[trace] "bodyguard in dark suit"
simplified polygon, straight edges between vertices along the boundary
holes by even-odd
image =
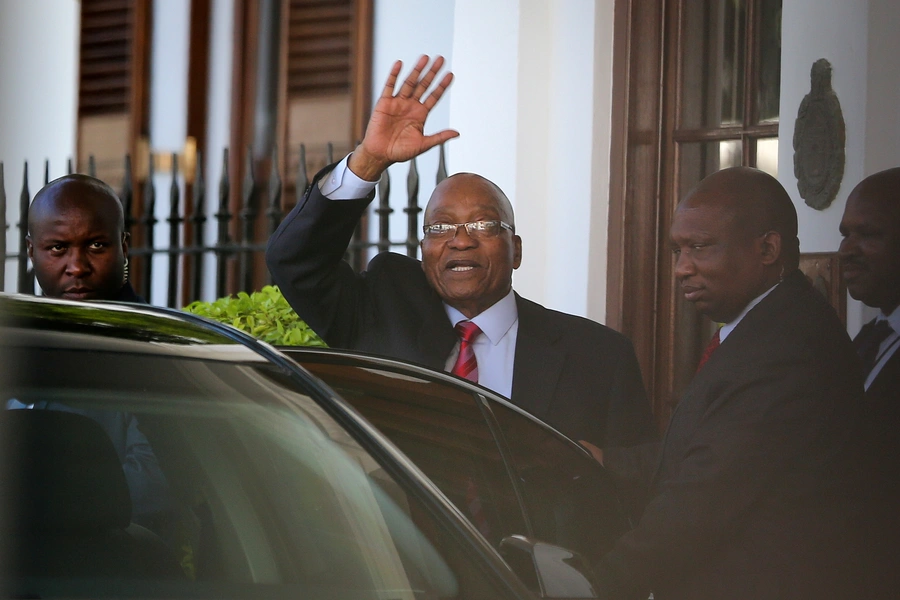
[[[853,450],[862,392],[861,375],[852,344],[836,314],[798,269],[797,215],[791,200],[777,180],[756,169],[733,168],[708,176],[678,205],[671,229],[671,243],[675,258],[675,274],[681,294],[712,320],[724,324],[713,339],[720,345],[710,351],[681,399],[653,461],[640,460],[654,455],[650,447],[645,452],[605,450],[605,465],[612,470],[650,478],[650,499],[638,526],[623,537],[601,565],[601,578],[611,597],[631,594],[642,598],[651,590],[657,600],[686,599],[858,598],[856,513],[859,509]]]
[[[875,552],[874,560],[880,563],[880,572],[885,574],[883,589],[887,596],[896,595],[900,579],[900,561],[897,557],[896,546],[900,533],[900,399],[900,275],[900,168],[893,168],[869,176],[856,186],[848,198],[840,227],[843,238],[840,247],[842,274],[851,296],[869,306],[879,309],[879,315],[863,327],[854,341],[863,363],[866,393],[864,404],[867,428],[863,441],[870,453],[873,480],[876,484],[874,531],[869,538],[869,544]]]
[[[34,265],[35,276],[45,296],[73,300],[110,300],[128,302],[145,302],[135,292],[128,281],[128,235],[125,231],[122,205],[115,193],[106,183],[87,175],[71,174],[59,178],[47,184],[34,196],[28,216],[27,252]],[[169,488],[148,440],[140,430],[137,420],[131,413],[66,407],[56,403],[43,403],[38,408],[75,412],[91,417],[99,423],[110,437],[122,462],[133,504],[132,510],[135,522],[151,526],[160,521],[171,507]],[[31,408],[12,400],[8,408]]]
[[[374,111],[363,141],[347,159],[319,174],[306,194],[270,239],[266,259],[272,276],[294,309],[329,345],[388,355],[449,371],[497,391],[578,441],[597,446],[609,443],[631,445],[652,438],[650,413],[633,347],[624,336],[590,320],[551,311],[512,292],[512,274],[521,262],[522,240],[515,232],[514,214],[509,200],[495,184],[475,174],[457,174],[438,184],[425,211],[421,261],[387,252],[376,256],[363,274],[357,274],[342,259],[353,231],[370,200],[374,184],[391,163],[409,159],[458,134],[450,130],[423,137],[422,130],[427,115],[452,80],[448,73],[427,98],[421,99],[444,62],[439,56],[427,71],[428,58],[423,56],[395,95],[394,89],[401,65],[396,62]]]

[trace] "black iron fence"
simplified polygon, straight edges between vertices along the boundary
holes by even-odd
[[[271,281],[262,259],[268,237],[274,232],[288,208],[283,202],[285,187],[277,168],[272,168],[268,182],[256,182],[248,153],[244,178],[237,194],[229,179],[229,156],[227,148],[223,151],[222,174],[218,182],[218,205],[207,207],[207,187],[199,155],[190,185],[183,186],[176,155],[171,156],[171,175],[168,187],[168,216],[161,220],[157,215],[159,177],[154,175],[155,156],[150,156],[148,174],[137,184],[130,156],[124,158],[124,175],[119,193],[124,209],[126,230],[132,235],[129,256],[133,287],[146,298],[164,296],[166,306],[177,307],[209,295],[207,274],[211,268],[214,275],[213,292],[216,297],[252,290]],[[345,256],[357,270],[364,267],[371,251],[403,250],[410,256],[418,255],[419,175],[415,158],[409,164],[405,197],[406,230],[404,239],[392,239],[390,226],[392,183],[387,171],[377,185],[377,200],[369,218],[377,219],[377,236],[373,239],[365,222],[358,227]],[[4,165],[0,161],[0,249],[4,250],[6,260],[0,261],[0,290],[35,294],[35,280],[26,249],[27,217],[32,197],[28,184],[28,163],[24,165],[23,185],[18,195],[19,218],[17,223],[10,223],[7,217],[7,197],[4,178]],[[297,171],[290,179],[292,206],[310,183],[305,147],[300,145]],[[447,177],[444,150],[441,146],[435,178],[437,183]],[[16,272],[16,289],[5,290],[7,268],[14,265]],[[166,277],[164,283],[156,276],[161,262],[152,258],[166,257]],[[7,252],[8,234],[17,231],[17,252]],[[215,220],[215,240],[209,241],[207,222]],[[50,164],[44,161],[44,184],[49,182]],[[89,175],[96,176],[96,168],[92,158],[86,170]],[[167,240],[161,244],[156,235],[167,229]],[[327,163],[334,162],[330,143],[327,152]],[[183,195],[190,197],[190,209],[186,208]],[[74,172],[70,159],[66,173]],[[271,164],[278,165],[277,156],[273,156]]]

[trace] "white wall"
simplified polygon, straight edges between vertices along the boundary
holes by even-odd
[[[154,154],[183,153],[186,136],[187,116],[187,96],[188,52],[190,21],[190,3],[182,0],[155,0],[153,4],[153,21],[150,93],[150,148]],[[154,247],[169,247],[169,227],[171,172],[158,172],[154,178],[156,193],[155,215],[158,221],[154,231]],[[146,300],[152,304],[165,305],[167,301],[164,293],[167,288],[169,256],[164,253],[153,256],[153,280],[150,293]],[[182,168],[180,164],[178,184],[181,195],[180,213],[184,212],[184,194]]]
[[[67,161],[75,155],[77,116],[78,29],[80,5],[77,0],[1,0],[0,5],[0,83],[0,157],[4,170],[5,188],[8,207],[7,213],[13,224],[8,231],[7,252],[18,251],[18,205],[23,182],[23,165],[26,160],[29,165],[28,188],[32,197],[43,184],[45,159],[50,161],[50,179],[65,175]],[[15,262],[7,261],[4,289],[16,289]]]
[[[892,0],[859,0],[852,2],[840,0],[784,0],[782,22],[782,79],[780,110],[779,178],[793,198],[799,215],[801,249],[805,252],[824,252],[837,250],[841,238],[838,229],[847,196],[855,185],[866,176],[878,170],[900,164],[900,125],[897,108],[900,104],[900,71],[897,64],[900,53],[900,40],[896,34],[896,26],[900,21],[900,4]],[[840,101],[846,127],[846,162],[842,184],[835,200],[829,208],[819,212],[810,208],[799,195],[793,171],[793,142],[794,124],[801,101],[810,89],[809,69],[818,58],[825,58],[832,63],[832,85]],[[848,329],[852,336],[873,312],[849,298],[848,305]]]
[[[537,0],[456,0],[453,25],[452,67],[456,77],[450,97],[450,126],[460,131],[462,137],[450,143],[450,172],[473,171],[493,180],[508,194],[516,210],[517,228],[523,239],[523,264],[514,277],[515,288],[523,295],[556,309],[602,319],[605,313],[606,242],[608,179],[608,115],[595,124],[594,109],[609,106],[610,82],[612,0],[597,3],[587,0],[550,3]],[[397,33],[418,26],[442,30],[438,19],[414,24],[400,20],[391,25]],[[599,225],[604,242],[591,245]],[[605,40],[595,39],[598,26],[604,29]],[[594,81],[598,69],[605,76]],[[598,145],[596,135],[607,136]]]
[[[405,79],[414,64],[422,54],[443,56],[446,61],[444,70],[456,71],[454,52],[454,0],[392,0],[374,3],[372,80],[372,101],[373,107],[382,92],[385,81],[395,60],[404,62],[399,81]],[[391,240],[398,243],[405,242],[407,231],[407,215],[401,211],[406,207],[408,164],[390,167],[391,186],[390,195],[391,204],[395,211],[391,216],[390,225]],[[419,178],[418,204],[424,208],[434,188],[440,150],[434,148],[417,159]],[[460,82],[456,80],[432,111],[425,126],[426,134],[457,126],[450,123],[451,99]],[[445,146],[448,173],[461,171],[458,140],[452,140]],[[370,239],[378,239],[378,218],[374,214],[370,221]],[[418,223],[422,224],[421,212]],[[372,206],[377,206],[377,197]],[[394,251],[403,252],[400,247]]]

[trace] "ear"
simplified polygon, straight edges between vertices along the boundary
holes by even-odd
[[[30,234],[28,234],[25,239],[26,243],[27,251],[27,257],[33,261],[33,243]]]
[[[782,252],[782,241],[780,233],[773,231],[769,231],[761,236],[760,247],[760,256],[763,264],[767,266],[773,265],[780,260]]]
[[[512,235],[513,247],[513,270],[518,269],[521,263],[522,257],[522,241],[520,235]]]
[[[123,254],[127,259],[128,255],[128,249],[129,245],[128,241],[130,237],[130,233],[126,232],[123,232],[122,237],[122,248]]]

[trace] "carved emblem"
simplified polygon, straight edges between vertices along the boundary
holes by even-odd
[[[794,174],[798,181],[799,193],[808,205],[817,210],[826,209],[835,198],[843,177],[845,161],[845,125],[838,98],[831,85],[832,66],[825,58],[816,61],[811,68],[811,90],[801,102],[796,120],[793,140],[794,156]]]

